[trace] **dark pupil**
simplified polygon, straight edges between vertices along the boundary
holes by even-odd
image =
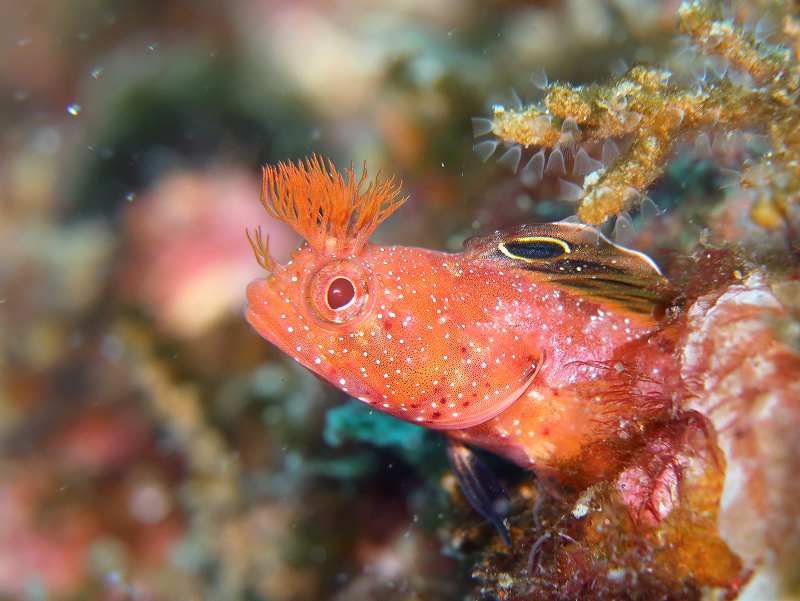
[[[330,284],[327,293],[327,300],[329,308],[336,310],[350,303],[356,293],[352,283],[348,279],[339,277],[333,280]]]
[[[505,244],[506,249],[515,256],[527,259],[545,259],[558,257],[565,252],[562,246],[557,243],[544,241],[532,241],[528,242],[509,242]]]

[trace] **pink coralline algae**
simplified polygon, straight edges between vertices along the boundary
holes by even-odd
[[[127,207],[126,228],[128,239],[127,267],[122,284],[128,296],[143,304],[167,331],[185,337],[198,336],[226,317],[240,311],[241,298],[235,291],[255,276],[257,271],[246,245],[242,245],[242,236],[245,224],[262,224],[271,236],[273,248],[280,257],[286,255],[294,241],[289,231],[280,224],[264,215],[252,201],[257,194],[257,184],[237,170],[210,174],[179,172],[165,178],[141,198],[137,198]]]

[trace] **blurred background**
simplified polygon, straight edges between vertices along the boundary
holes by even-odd
[[[371,412],[294,365],[251,331],[242,318],[245,285],[260,274],[243,234],[258,223],[270,233],[272,254],[284,259],[299,241],[281,225],[269,220],[258,203],[260,165],[322,152],[341,166],[363,161],[401,177],[410,200],[377,234],[387,242],[456,250],[468,236],[506,225],[567,217],[575,208],[556,200],[547,187],[530,190],[493,159],[485,163],[473,150],[472,117],[488,114],[490,105],[534,97],[531,72],[580,83],[601,80],[632,62],[658,62],[673,51],[675,0],[458,1],[454,0],[321,1],[99,0],[3,2],[0,23],[0,592],[1,599],[71,599],[426,600],[477,598],[463,528],[486,528],[455,493],[438,436]],[[703,223],[671,229],[672,250],[697,239]],[[671,186],[668,178],[656,200],[664,207]],[[706,175],[696,177],[700,194],[708,191]]]

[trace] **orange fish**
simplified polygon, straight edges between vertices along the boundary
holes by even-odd
[[[357,399],[402,419],[445,432],[451,439],[490,450],[544,476],[579,486],[605,476],[637,438],[643,420],[668,410],[662,368],[669,355],[662,339],[653,339],[666,282],[656,266],[646,255],[615,245],[591,227],[570,223],[536,224],[469,240],[461,253],[452,254],[416,248],[372,245],[368,239],[377,226],[403,203],[396,181],[379,177],[367,186],[366,173],[357,179],[352,167],[344,175],[316,156],[304,163],[265,167],[262,201],[268,213],[292,226],[306,241],[285,266],[276,264],[259,232],[250,241],[260,262],[272,274],[249,285],[247,319],[260,334],[303,365]]]
[[[369,243],[370,236],[405,200],[395,179],[357,177],[352,167],[342,174],[330,163],[314,156],[304,162],[265,168],[261,203],[271,215],[287,223],[306,240],[285,266],[274,261],[259,231],[249,238],[258,261],[271,275],[249,284],[247,318],[257,332],[304,366],[362,402],[404,420],[443,432],[450,440],[450,459],[468,500],[510,541],[497,505],[505,496],[466,445],[487,449],[533,471],[552,490],[581,490],[599,481],[613,482],[636,521],[652,526],[667,518],[680,499],[682,471],[690,466],[691,445],[713,444],[717,434],[729,465],[706,458],[710,470],[730,475],[719,523],[740,524],[743,516],[764,516],[760,538],[726,529],[726,537],[750,566],[789,561],[800,548],[800,532],[783,524],[781,516],[796,515],[796,494],[786,494],[794,481],[800,422],[800,356],[775,333],[773,324],[788,319],[789,311],[761,276],[725,286],[665,311],[675,295],[653,261],[641,253],[614,244],[593,228],[573,223],[533,224],[468,240],[460,254]],[[668,433],[683,427],[683,438]],[[738,344],[756,337],[758,345]]]

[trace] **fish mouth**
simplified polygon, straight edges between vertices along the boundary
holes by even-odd
[[[257,333],[269,342],[286,353],[286,346],[277,335],[277,328],[268,317],[268,312],[263,308],[272,307],[278,302],[277,296],[271,291],[268,278],[254,280],[248,285],[246,293],[247,301],[247,308],[245,314],[246,320]]]
[[[330,364],[322,354],[312,361],[312,357],[299,353],[295,347],[296,342],[292,342],[292,338],[282,333],[286,326],[279,323],[270,310],[274,310],[282,301],[281,297],[272,290],[269,278],[252,281],[247,287],[247,308],[245,314],[246,320],[259,335],[283,353],[320,378],[341,389],[353,397],[363,400],[371,394],[368,388],[353,380],[346,389],[337,384],[339,377],[334,366]]]

